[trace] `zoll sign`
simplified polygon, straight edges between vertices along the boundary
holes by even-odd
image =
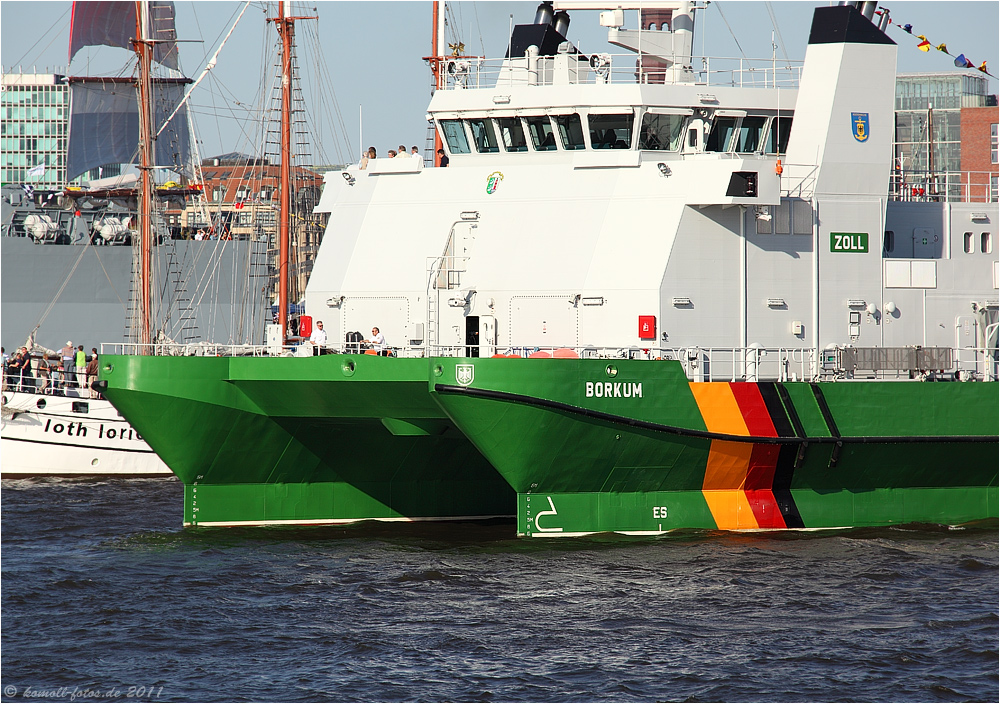
[[[869,238],[868,233],[830,233],[830,252],[844,252],[867,253],[869,250]]]

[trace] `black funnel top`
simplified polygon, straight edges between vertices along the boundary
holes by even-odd
[[[808,44],[833,44],[846,43],[869,44],[896,44],[886,34],[851,5],[820,7],[815,9]]]

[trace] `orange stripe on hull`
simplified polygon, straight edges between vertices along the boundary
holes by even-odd
[[[754,511],[744,489],[754,445],[745,443],[712,440],[703,485],[703,494],[718,528],[727,530],[740,529],[750,529],[759,527]]]
[[[725,382],[690,382],[689,385],[707,428],[711,432],[743,436],[750,435],[742,413],[729,383]]]

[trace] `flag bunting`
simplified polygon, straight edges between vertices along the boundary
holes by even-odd
[[[987,68],[987,62],[983,61],[978,67],[962,53],[955,55],[951,54],[948,49],[946,43],[935,45],[925,36],[921,34],[914,34],[914,27],[910,24],[901,24],[894,22],[890,19],[889,24],[898,28],[908,34],[913,35],[920,40],[916,47],[927,54],[932,48],[954,58],[954,66],[961,68],[969,68],[977,70],[991,77],[996,78]],[[879,7],[875,14],[881,16],[884,14],[888,16],[889,10],[883,7]]]

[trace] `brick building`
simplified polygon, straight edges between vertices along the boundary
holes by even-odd
[[[967,107],[961,109],[961,131],[962,135],[961,154],[961,169],[965,177],[964,182],[968,187],[970,198],[975,201],[989,200],[995,203],[998,199],[998,123],[1000,123],[1000,109],[996,106],[988,107]]]
[[[272,284],[276,284],[273,275],[277,267],[280,166],[265,159],[230,153],[202,160],[202,199],[191,199],[183,208],[175,206],[166,210],[165,216],[173,238],[217,238],[252,239],[267,241]],[[295,166],[292,170],[292,226],[290,237],[291,296],[294,301],[304,292],[329,216],[312,214],[322,191],[323,175],[304,167]]]

